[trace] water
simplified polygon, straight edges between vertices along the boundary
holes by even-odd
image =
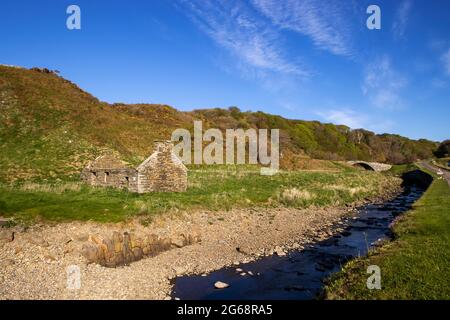
[[[254,299],[315,299],[323,292],[324,280],[333,273],[339,271],[344,263],[353,258],[366,255],[369,249],[380,239],[386,239],[392,235],[389,226],[395,217],[411,208],[412,204],[421,196],[425,189],[417,186],[407,186],[404,191],[393,200],[380,204],[371,204],[358,208],[358,215],[354,218],[349,218],[344,231],[337,233],[325,240],[314,243],[300,251],[292,251],[285,257],[273,256],[265,257],[249,263],[221,269],[204,276],[197,275],[180,277],[175,279],[172,297],[183,299],[237,299],[241,300]],[[215,289],[213,284],[217,281],[227,282],[231,286],[224,289]],[[247,274],[243,277],[235,268],[242,268]],[[247,271],[251,271],[254,275],[249,275]]]

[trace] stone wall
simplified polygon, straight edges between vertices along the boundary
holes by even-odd
[[[128,168],[125,164],[112,154],[106,154],[96,158],[85,168],[83,170],[81,174],[81,179],[91,185],[98,186],[107,186],[130,189],[131,190],[137,190],[137,171],[132,168]]]
[[[81,175],[82,179],[91,185],[96,186],[101,186],[108,187],[108,186],[128,189],[137,192],[137,173],[135,169],[128,168],[116,169],[103,169],[94,168],[90,169],[84,169]]]
[[[171,141],[157,141],[157,150],[137,168],[138,174],[138,192],[142,193],[156,191],[163,191],[182,192],[187,190],[187,169],[182,162],[173,152],[173,145]]]
[[[99,186],[125,188],[133,192],[145,193],[148,192],[182,192],[187,190],[187,169],[179,158],[173,152],[173,145],[171,141],[159,141],[155,152],[149,157],[136,169],[126,167],[124,163],[111,155],[104,155],[99,157],[90,163],[81,173],[81,179],[90,185]]]
[[[166,237],[162,237],[152,234],[142,237],[136,237],[133,233],[125,232],[124,233],[114,232],[111,237],[104,237],[100,235],[91,235],[86,243],[82,246],[82,254],[86,259],[88,263],[96,263],[108,267],[115,267],[128,264],[134,261],[137,261],[145,257],[153,256],[161,252],[175,248],[186,246],[200,241],[200,235],[196,233],[192,233],[188,235],[182,234],[174,238]]]

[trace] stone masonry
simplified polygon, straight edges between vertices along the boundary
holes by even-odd
[[[187,169],[180,159],[173,153],[173,145],[171,141],[156,141],[156,151],[135,169],[127,167],[122,161],[111,155],[104,155],[97,158],[84,168],[81,174],[81,179],[91,185],[97,186],[114,187],[127,189],[133,192],[143,193],[150,192],[182,192],[187,190]]]
[[[132,262],[140,260],[146,257],[154,256],[160,253],[174,248],[178,248],[193,244],[201,241],[200,235],[196,232],[192,232],[188,235],[182,234],[175,238],[167,237],[161,237],[154,234],[139,237],[130,232],[125,232],[121,233],[116,231],[111,236],[107,237],[99,235],[90,235],[88,241],[82,246],[82,254],[89,263],[96,263],[108,267],[115,267],[129,264]]]
[[[347,163],[353,166],[360,167],[361,167],[367,170],[377,171],[378,172],[385,171],[389,170],[392,166],[393,165],[387,164],[374,162],[358,161],[348,161]]]
[[[80,177],[87,183],[94,186],[99,186],[124,188],[132,190],[137,188],[137,173],[135,169],[127,168],[125,164],[114,156],[110,154],[106,154],[98,157],[85,168],[83,170]]]

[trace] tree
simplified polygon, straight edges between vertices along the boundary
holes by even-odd
[[[439,158],[449,157],[450,155],[450,140],[446,140],[442,142],[434,153],[435,156]]]

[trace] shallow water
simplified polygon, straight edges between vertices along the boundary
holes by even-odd
[[[368,251],[378,240],[388,238],[392,235],[389,226],[395,217],[411,208],[412,204],[422,195],[425,189],[415,186],[407,186],[404,191],[392,200],[381,204],[369,204],[357,209],[358,213],[354,218],[350,218],[344,231],[336,233],[328,239],[314,243],[298,251],[292,251],[284,257],[274,256],[265,257],[249,263],[221,269],[204,276],[197,275],[180,277],[175,279],[172,297],[183,299],[243,299],[315,299],[323,292],[324,280],[333,273],[339,271],[344,263],[353,258],[366,255]],[[225,289],[215,289],[213,284],[217,281],[229,283],[229,287]],[[241,276],[236,268],[242,268],[247,275]],[[254,275],[248,275],[249,270]]]

